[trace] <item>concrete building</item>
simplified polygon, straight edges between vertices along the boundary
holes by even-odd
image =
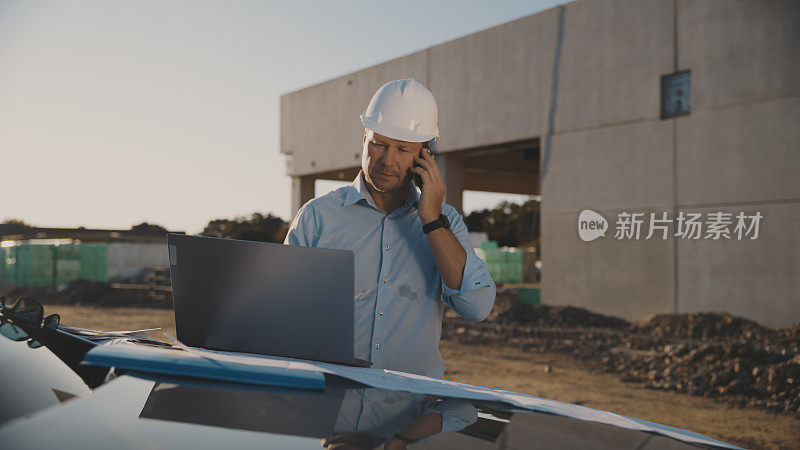
[[[284,95],[281,100],[281,146],[292,181],[293,212],[314,196],[314,179],[351,180],[359,170],[362,127],[358,118],[376,89],[389,80],[412,77],[430,87],[440,107],[439,163],[447,181],[447,202],[460,209],[463,189],[542,195],[542,303],[578,306],[635,320],[659,312],[727,311],[776,327],[800,320],[800,60],[800,1],[581,0],[535,14]],[[603,215],[612,227],[619,212],[654,213],[762,213],[758,239],[615,239],[611,230],[606,237],[584,243],[577,234],[578,213],[589,208]]]

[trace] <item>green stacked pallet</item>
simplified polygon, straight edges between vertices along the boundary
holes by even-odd
[[[54,246],[37,244],[23,243],[16,247],[16,283],[23,286],[30,287],[44,287],[53,286],[54,282]]]
[[[61,244],[55,246],[56,256],[56,260],[80,260],[81,257],[80,244]]]
[[[504,251],[503,254],[505,262],[510,263],[521,263],[523,259],[523,252],[512,248]]]
[[[489,241],[485,241],[480,244],[480,248],[483,250],[496,250],[498,249],[498,245],[496,241],[491,240]]]
[[[79,244],[63,244],[55,246],[56,266],[55,284],[60,285],[81,277],[81,253]]]
[[[503,257],[502,253],[498,250],[488,250],[477,248],[479,249],[475,249],[476,255],[482,260],[488,264],[501,262],[503,261]]]
[[[516,263],[500,262],[495,265],[494,269],[496,273],[492,273],[492,269],[490,267],[490,272],[496,283],[521,283],[522,275],[521,265]]]
[[[523,272],[523,258],[524,252],[506,248],[499,249],[496,241],[487,241],[480,244],[480,248],[475,249],[476,255],[485,262],[490,273],[495,283],[521,283]]]
[[[502,251],[503,255],[503,270],[505,283],[522,283],[522,262],[523,252],[512,249]]]
[[[480,244],[480,248],[475,249],[477,256],[486,263],[488,269],[494,278],[497,272],[499,275],[498,266],[503,260],[503,256],[500,250],[498,249],[496,241],[487,241]]]
[[[16,261],[17,249],[15,245],[10,247],[3,248],[3,260],[1,266],[3,271],[2,275],[5,280],[13,283],[17,283],[16,276]]]
[[[498,264],[501,262],[502,256],[498,249],[496,241],[487,241],[481,243],[479,248],[475,249],[476,254],[481,260],[485,262],[490,273],[493,279],[496,283],[501,282],[497,280],[499,275]]]
[[[0,278],[6,281],[12,282],[15,281],[10,278],[13,273],[13,267],[9,263],[8,252],[9,254],[9,248],[4,247],[0,247]]]
[[[95,281],[108,281],[107,268],[108,246],[105,244],[81,244],[79,248],[80,256],[80,278]]]

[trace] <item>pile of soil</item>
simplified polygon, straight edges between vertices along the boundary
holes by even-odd
[[[529,307],[523,303],[521,307],[511,309],[498,315],[496,323],[507,324],[523,324],[531,326],[569,328],[573,327],[623,329],[628,327],[628,322],[619,318],[594,313],[582,308],[567,306],[559,307],[544,305],[538,305],[534,307]]]
[[[794,324],[779,330],[777,334],[782,338],[787,339],[792,339],[800,341],[800,322]]]
[[[602,370],[619,374],[622,381],[640,383],[649,388],[671,390],[710,397],[742,406],[751,406],[800,414],[800,322],[776,331],[752,321],[725,313],[661,314],[632,325],[622,319],[598,314],[576,307],[531,306],[506,295],[497,299],[496,310],[482,323],[468,322],[449,310],[443,324],[442,339],[453,339],[465,344],[490,344],[519,346],[530,351],[557,352],[570,354]]]
[[[753,338],[760,339],[775,334],[774,330],[764,327],[753,321],[725,313],[695,313],[693,314],[658,314],[653,317],[633,326],[633,331],[641,333],[647,333],[659,336],[702,339],[730,337],[728,338],[747,339]]]
[[[631,325],[626,320],[615,317],[595,313],[585,309],[569,306],[557,306],[543,305],[531,306],[516,299],[513,294],[498,295],[493,312],[488,319],[492,322],[502,324],[523,325],[539,327],[576,328],[594,328],[625,329]]]

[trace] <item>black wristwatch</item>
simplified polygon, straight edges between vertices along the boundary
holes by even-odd
[[[444,214],[440,214],[440,216],[435,220],[423,225],[422,229],[426,235],[432,231],[442,227],[446,229],[450,229],[450,223],[448,219]]]

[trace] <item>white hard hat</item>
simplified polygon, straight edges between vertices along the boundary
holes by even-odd
[[[379,134],[392,138],[409,142],[426,142],[439,136],[438,123],[438,109],[432,93],[424,86],[412,78],[388,82],[376,91],[365,111],[360,117],[363,125],[367,128]]]

